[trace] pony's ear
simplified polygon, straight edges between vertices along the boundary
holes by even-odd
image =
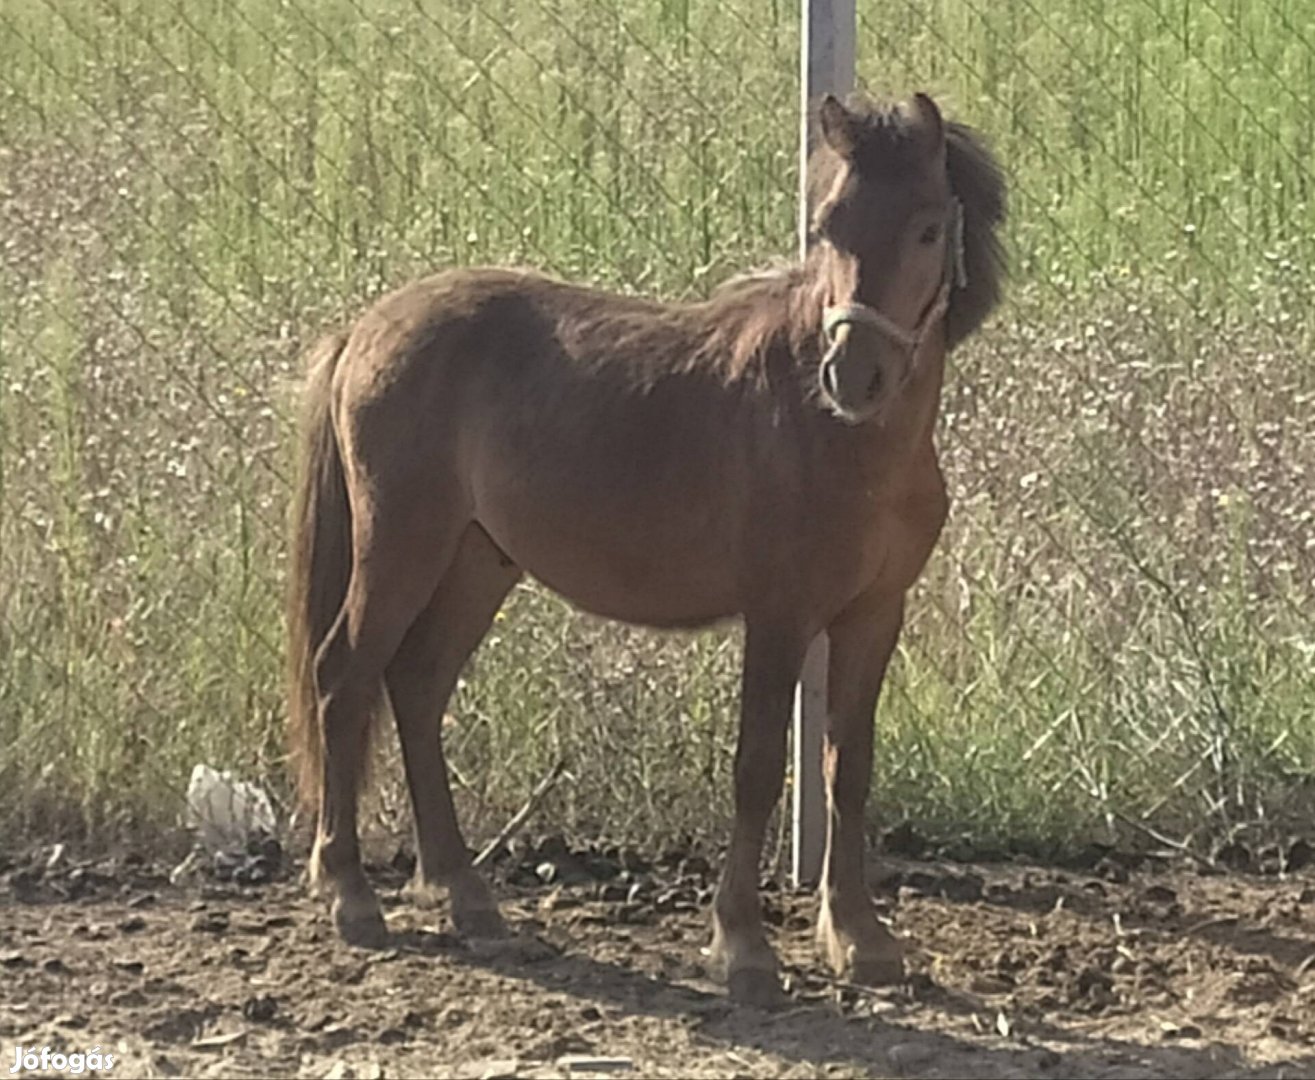
[[[828,93],[822,98],[818,108],[819,129],[823,140],[831,149],[844,158],[852,158],[857,144],[858,128],[858,120],[835,95]]]
[[[913,97],[910,104],[910,111],[916,126],[918,142],[929,156],[942,152],[945,145],[945,125],[939,108],[930,96],[919,91]]]

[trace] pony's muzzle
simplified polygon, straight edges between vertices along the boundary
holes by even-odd
[[[886,367],[883,354],[887,350],[877,343],[868,348],[857,342],[851,325],[843,324],[835,328],[818,370],[821,391],[837,413],[848,419],[865,419],[875,413],[882,400]]]

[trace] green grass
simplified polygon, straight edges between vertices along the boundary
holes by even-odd
[[[0,84],[0,743],[0,827],[5,835],[152,830],[176,820],[189,767],[201,759],[265,778],[284,793],[279,605],[298,355],[308,342],[382,290],[442,264],[519,261],[616,287],[671,296],[698,295],[729,273],[791,251],[795,222],[796,5],[743,0],[500,0],[204,0],[200,2],[7,0],[0,17],[8,47]],[[956,503],[942,546],[913,599],[909,628],[881,712],[878,814],[972,846],[1060,854],[1143,823],[1203,845],[1242,829],[1310,828],[1315,755],[1315,373],[1312,369],[1315,119],[1305,100],[1315,74],[1315,0],[996,0],[860,5],[860,77],[876,91],[924,89],[991,136],[1014,184],[1009,240],[1016,270],[1006,310],[952,365],[940,445]],[[727,812],[739,641],[734,631],[663,638],[585,620],[533,585],[519,588],[453,701],[449,739],[471,825],[487,832],[560,756],[572,772],[545,812],[566,825],[631,838],[719,835]],[[400,793],[386,784],[378,812],[394,828]]]

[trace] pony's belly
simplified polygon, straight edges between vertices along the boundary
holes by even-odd
[[[722,603],[717,603],[707,596],[677,595],[668,590],[600,587],[598,581],[585,581],[548,575],[530,570],[531,576],[580,609],[592,615],[629,624],[660,629],[697,629],[730,619],[738,614],[737,605],[729,599]]]
[[[481,524],[507,556],[534,578],[576,606],[592,614],[633,624],[670,628],[693,628],[729,618],[740,612],[734,559],[719,538],[698,536],[693,530],[672,529],[672,523],[654,523],[646,529],[585,519],[564,520],[559,516],[511,512],[481,516]]]

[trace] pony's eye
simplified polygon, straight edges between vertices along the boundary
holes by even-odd
[[[926,226],[919,236],[919,242],[923,245],[929,245],[933,244],[940,238],[941,232],[941,226],[937,224]]]

